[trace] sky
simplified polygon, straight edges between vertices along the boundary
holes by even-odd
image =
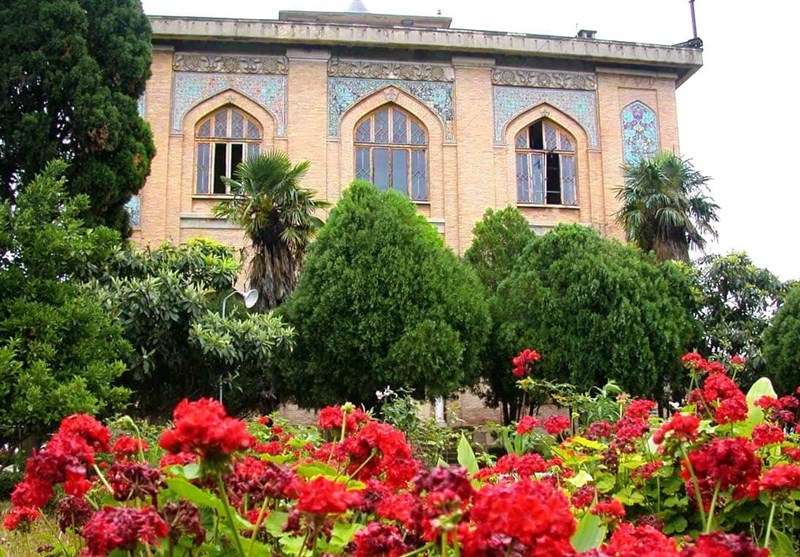
[[[800,161],[800,110],[798,106],[798,74],[793,71],[800,53],[796,27],[800,10],[800,3],[790,0],[695,0],[698,35],[704,42],[704,67],[678,89],[677,94],[681,154],[691,159],[696,169],[712,178],[709,184],[710,195],[719,206],[718,241],[709,243],[706,254],[746,251],[758,266],[766,267],[782,279],[800,279],[800,189],[795,164]],[[598,39],[674,44],[692,38],[692,27],[688,0],[493,0],[484,3],[477,0],[363,0],[370,12],[421,15],[441,15],[453,18],[452,28],[457,28],[572,36],[580,29],[595,29]],[[223,2],[207,0],[142,0],[148,15],[172,15],[277,19],[279,10],[344,11],[349,4],[348,0],[272,0]]]

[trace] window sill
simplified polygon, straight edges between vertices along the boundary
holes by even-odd
[[[416,205],[429,206],[431,205],[431,202],[427,200],[411,200],[412,203]]]
[[[235,195],[231,194],[193,194],[191,199],[210,200],[220,200],[233,199]]]
[[[530,204],[518,203],[517,206],[524,208],[552,209],[558,209],[579,210],[581,206],[575,205],[569,205],[547,204]]]

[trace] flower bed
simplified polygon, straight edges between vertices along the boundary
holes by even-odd
[[[794,539],[800,526],[795,514],[800,493],[800,446],[793,430],[800,402],[796,397],[775,398],[768,381],[761,381],[745,396],[723,367],[692,354],[684,359],[695,384],[682,411],[665,420],[650,416],[655,404],[645,400],[622,401],[621,417],[616,423],[596,422],[576,433],[570,420],[556,415],[541,423],[528,415],[503,435],[508,454],[481,466],[464,438],[458,448],[460,466],[425,467],[415,459],[403,433],[350,405],[323,409],[317,427],[293,427],[263,418],[249,423],[227,416],[223,406],[209,399],[182,402],[174,411],[174,425],[160,433],[157,446],[136,435],[113,435],[110,429],[85,414],[67,417],[43,449],[29,459],[24,480],[16,487],[4,526],[25,537],[33,522],[56,514],[59,529],[80,535],[62,538],[42,554],[94,557],[107,556],[325,555],[386,556],[420,555],[487,556],[757,556],[794,554]]]

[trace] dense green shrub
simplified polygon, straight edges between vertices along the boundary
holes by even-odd
[[[62,177],[66,164],[52,163],[16,197],[14,208],[8,201],[0,205],[0,358],[0,442],[14,442],[51,431],[63,416],[77,412],[102,413],[121,408],[128,396],[128,391],[116,385],[130,348],[123,338],[122,330],[80,279],[81,270],[100,266],[118,246],[119,234],[107,228],[88,229],[78,215],[88,208],[89,200],[85,196],[67,197]]]
[[[510,207],[497,211],[488,208],[482,219],[473,227],[473,242],[464,254],[464,260],[474,270],[486,289],[488,298],[493,298],[500,283],[508,277],[520,259],[524,250],[535,238],[527,220],[517,208]],[[481,381],[476,387],[478,393],[488,405],[495,407],[501,404],[505,423],[509,423],[518,413],[522,398],[522,394],[516,383],[516,378],[510,374],[510,359],[503,347],[498,345],[499,337],[498,323],[494,320],[482,358]]]
[[[784,305],[776,313],[771,323],[764,333],[763,350],[767,368],[779,391],[786,394],[792,393],[800,382],[800,283],[795,283],[788,292]]]
[[[297,288],[284,309],[288,322],[297,329],[297,347],[279,372],[283,390],[303,406],[312,407],[348,400],[359,403],[375,403],[375,392],[388,386],[411,388],[417,397],[444,395],[473,380],[479,364],[479,356],[490,324],[483,291],[475,275],[446,247],[438,233],[417,212],[413,204],[396,191],[380,192],[368,182],[354,182],[334,209],[307,257]]]
[[[536,364],[534,374],[555,381],[572,383],[580,390],[604,386],[610,379],[635,396],[662,395],[666,378],[674,371],[694,325],[679,292],[673,291],[679,282],[669,269],[670,262],[659,267],[634,248],[601,238],[589,228],[578,225],[562,225],[529,244],[511,275],[501,283],[492,304],[492,317],[496,322],[498,355],[509,361],[521,348],[530,347],[542,351],[542,360]]]
[[[96,286],[109,312],[120,319],[126,337],[135,349],[128,361],[128,370],[123,378],[124,384],[136,392],[137,412],[148,415],[163,415],[183,397],[216,396],[221,380],[227,384],[226,404],[233,409],[270,410],[274,405],[267,376],[268,362],[273,350],[290,344],[291,332],[278,317],[268,314],[247,314],[238,297],[228,300],[226,320],[219,315],[223,295],[229,294],[240,267],[231,248],[212,241],[198,239],[179,246],[165,244],[157,249],[136,250],[132,247],[118,252],[108,265],[98,270]]]

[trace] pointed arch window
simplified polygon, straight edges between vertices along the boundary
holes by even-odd
[[[201,195],[230,193],[221,177],[231,178],[239,162],[259,155],[262,136],[261,128],[253,117],[233,107],[224,107],[208,116],[197,125],[195,134],[196,154],[196,193]]]
[[[407,195],[412,201],[425,202],[429,200],[429,177],[427,156],[428,148],[428,134],[420,121],[405,111],[394,106],[385,106],[367,115],[356,125],[354,141],[355,145],[355,178],[370,181],[382,190],[393,189]]]
[[[564,205],[573,206],[577,205],[577,195],[575,149],[575,141],[568,133],[548,120],[541,119],[519,132],[515,139],[517,198],[518,205]]]

